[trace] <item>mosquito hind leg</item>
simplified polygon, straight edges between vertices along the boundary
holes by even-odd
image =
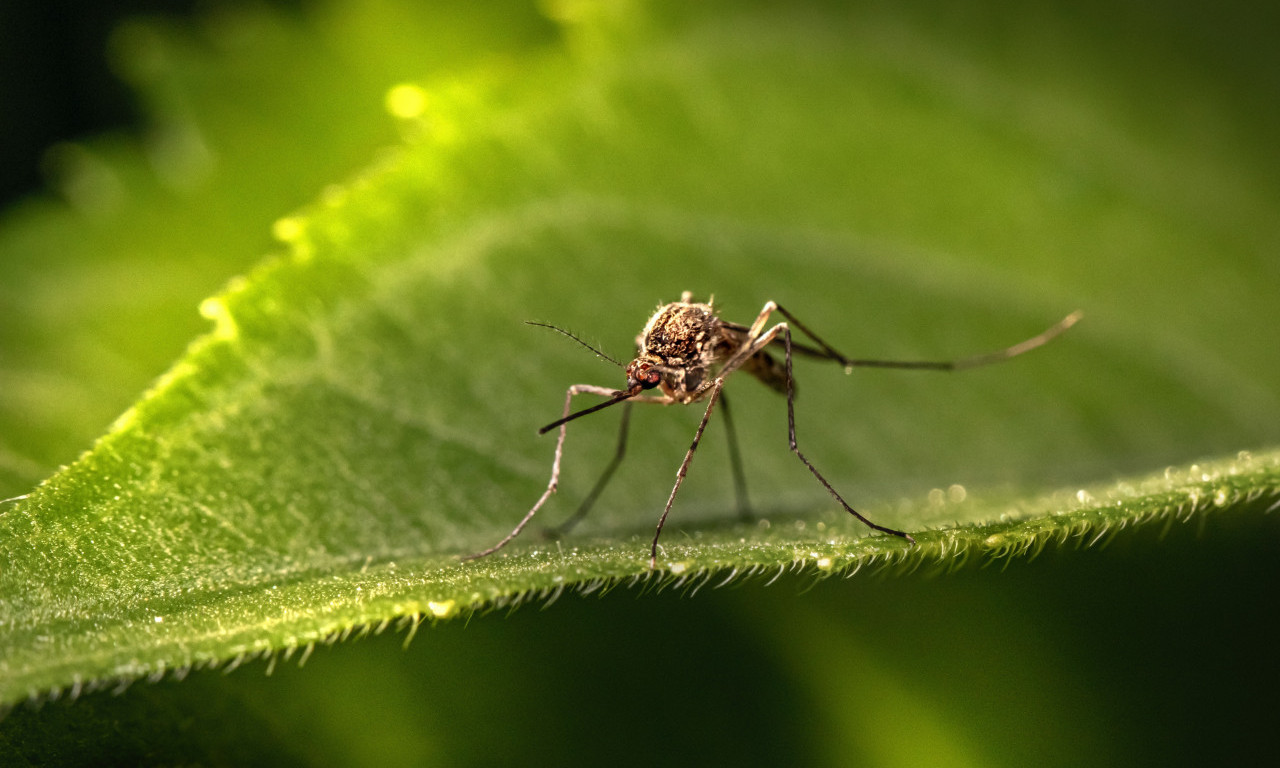
[[[792,342],[790,330],[787,324],[781,324],[773,329],[775,333],[780,327],[784,342],[787,394],[788,432],[790,449],[845,510],[872,529],[903,538],[914,545],[916,540],[908,533],[880,525],[875,523],[850,506],[799,449],[797,444],[794,411],[794,379],[792,369]],[[815,341],[826,346],[817,337],[810,334]]]
[[[792,345],[795,351],[814,357],[835,360],[849,372],[856,367],[867,367],[916,370],[958,371],[1003,362],[1043,346],[1063,333],[1081,319],[1083,313],[1075,311],[1040,333],[1011,346],[991,352],[950,360],[895,360],[847,358],[824,341],[786,309],[771,302],[765,309],[771,308],[782,314],[789,325],[793,326],[818,345],[818,349],[796,343]]]

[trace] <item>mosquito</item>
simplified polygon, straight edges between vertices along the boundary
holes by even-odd
[[[794,407],[796,385],[791,369],[794,354],[838,362],[848,374],[856,367],[949,371],[964,370],[1002,362],[1042,346],[1074,325],[1083,314],[1075,311],[1041,333],[1002,350],[949,361],[904,361],[848,358],[830,346],[787,310],[773,301],[767,301],[750,327],[720,319],[711,302],[699,304],[687,290],[678,302],[660,305],[636,339],[637,355],[626,367],[562,328],[542,323],[530,323],[560,332],[626,372],[627,384],[622,391],[584,383],[568,387],[561,417],[538,430],[540,435],[559,428],[550,480],[544,492],[511,532],[491,547],[463,559],[474,560],[497,552],[518,536],[557,489],[568,422],[623,402],[624,408],[618,443],[613,459],[574,515],[560,527],[562,531],[582,518],[601,493],[625,454],[631,404],[636,402],[669,405],[706,401],[706,408],[689,447],[677,471],[675,482],[659,519],[650,549],[650,570],[656,568],[659,538],[714,409],[719,402],[724,416],[739,510],[747,515],[745,482],[724,384],[729,376],[741,369],[787,397],[789,448],[844,510],[870,528],[915,544],[911,534],[877,524],[853,508],[797,447]],[[605,397],[605,401],[571,413],[573,397],[584,394]],[[784,360],[780,365],[769,351],[781,345]],[[813,344],[795,342],[792,337],[793,327]],[[786,319],[766,329],[775,311]]]

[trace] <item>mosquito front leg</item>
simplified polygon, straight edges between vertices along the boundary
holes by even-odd
[[[663,512],[658,522],[651,548],[651,556],[650,567],[652,571],[656,566],[657,544],[672,505],[688,469],[716,403],[720,396],[724,381],[723,377],[717,377],[711,385],[707,408],[698,427],[693,440],[677,472],[676,480]]]
[[[625,456],[628,437],[632,402],[628,401],[623,404],[623,408],[618,440],[614,456],[590,492],[583,500],[574,514],[559,525],[549,531],[552,536],[559,537],[567,533],[587,515],[597,499],[609,482],[617,468]]]
[[[493,546],[483,551],[464,557],[463,561],[473,560],[492,554],[502,548],[518,535],[531,520],[537,512],[557,489],[564,443],[567,432],[567,423],[560,423],[550,480],[544,492],[533,506],[511,532]],[[593,385],[573,385],[567,389],[562,415],[562,419],[569,415],[573,397],[579,394],[593,394],[609,397],[616,395],[614,390]]]

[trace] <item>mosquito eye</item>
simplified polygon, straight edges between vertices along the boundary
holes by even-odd
[[[633,387],[639,386],[642,390],[649,390],[658,386],[661,382],[661,371],[650,363],[636,361],[627,367],[628,386]]]

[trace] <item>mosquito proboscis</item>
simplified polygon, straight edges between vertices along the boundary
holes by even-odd
[[[470,561],[495,553],[517,537],[557,489],[568,422],[623,402],[624,410],[617,448],[609,465],[566,526],[582,518],[603,490],[625,454],[631,404],[635,402],[661,404],[688,404],[705,400],[707,405],[691,444],[677,470],[675,482],[657,524],[650,551],[650,569],[656,568],[659,538],[709,420],[718,402],[725,417],[739,509],[746,511],[745,483],[727,397],[722,392],[727,377],[741,369],[787,397],[789,448],[840,505],[869,528],[916,543],[909,533],[877,524],[850,506],[797,446],[794,412],[795,380],[792,371],[793,354],[835,361],[849,371],[857,367],[958,371],[1003,362],[1046,344],[1076,323],[1083,315],[1077,310],[1039,334],[1002,350],[949,361],[907,361],[848,358],[838,352],[786,309],[772,301],[767,302],[749,327],[720,319],[711,303],[694,303],[691,291],[682,293],[680,301],[659,306],[637,338],[637,356],[625,366],[564,329],[544,323],[529,323],[553,329],[625,370],[627,385],[619,390],[581,383],[567,388],[561,417],[538,430],[540,435],[559,428],[550,480],[544,492],[511,532],[488,549],[463,558]],[[605,398],[603,402],[572,412],[573,397],[587,393]],[[781,346],[784,356],[781,364],[769,354],[771,346]],[[793,341],[792,328],[803,334],[813,345]],[[766,329],[771,316],[777,311],[785,319]]]

